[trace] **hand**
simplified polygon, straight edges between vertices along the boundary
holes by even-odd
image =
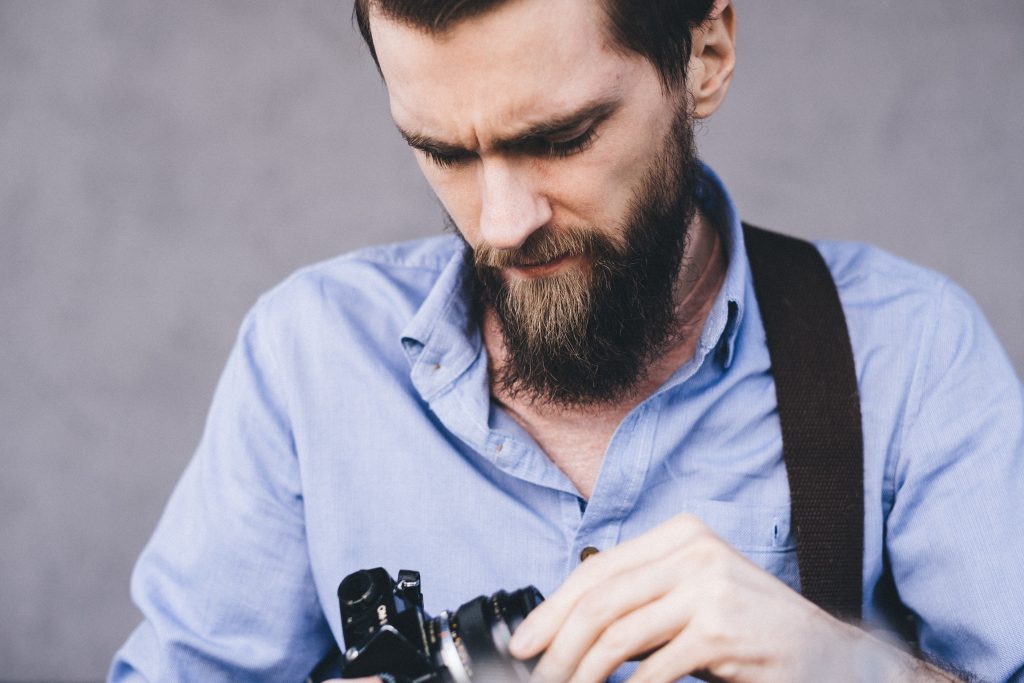
[[[859,680],[869,635],[834,618],[745,558],[693,516],[680,515],[621,545],[598,554],[582,563],[555,593],[531,613],[515,633],[510,645],[512,654],[524,659],[545,651],[533,674],[537,681],[602,681],[627,659],[655,650],[640,664],[631,681],[672,681],[689,674],[725,681],[822,681]]]

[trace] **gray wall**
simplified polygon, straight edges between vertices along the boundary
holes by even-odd
[[[241,317],[256,296],[299,265],[362,245],[437,233],[440,213],[389,121],[383,90],[348,21],[350,3],[331,0],[256,2],[237,0],[0,0],[0,659],[0,679],[98,679],[138,617],[128,598],[129,571],[200,434],[207,403]],[[1024,367],[1024,4],[1019,0],[895,0],[860,3],[739,0],[740,65],[728,103],[700,135],[704,156],[725,176],[746,218],[801,235],[870,241],[951,275],[976,297],[998,331],[1019,373]]]

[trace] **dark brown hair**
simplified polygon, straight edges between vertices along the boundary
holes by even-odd
[[[646,58],[658,71],[665,86],[671,89],[685,82],[686,69],[692,47],[692,31],[708,19],[713,6],[713,0],[592,0],[601,3],[608,18],[610,35],[617,45]],[[500,4],[506,0],[355,0],[353,17],[376,63],[377,59],[370,30],[369,17],[370,7],[387,18],[402,22],[430,33],[442,33],[459,21],[482,13]]]

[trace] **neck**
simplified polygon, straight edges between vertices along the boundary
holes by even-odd
[[[644,400],[666,381],[675,371],[693,357],[701,330],[725,278],[727,262],[718,232],[699,211],[690,225],[689,235],[675,287],[677,328],[666,349],[647,369],[637,388],[618,405],[601,409],[624,414]],[[505,348],[500,324],[494,311],[489,308],[484,313],[482,328],[483,340],[489,356],[490,377],[494,377],[493,370],[505,362]],[[583,409],[567,410],[535,403],[530,404],[529,409],[548,413],[587,412]],[[492,381],[491,394],[503,405],[510,407],[518,402],[500,394]],[[519,411],[528,406],[517,406]]]
[[[708,219],[699,213],[695,216],[690,232],[692,238],[684,253],[683,262],[676,285],[676,319],[678,323],[678,330],[673,343],[665,356],[675,357],[676,361],[662,380],[691,358],[698,342],[700,333],[725,278],[727,267],[727,260],[720,235]]]

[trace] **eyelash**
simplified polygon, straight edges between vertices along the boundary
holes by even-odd
[[[596,132],[594,128],[590,128],[582,134],[572,139],[565,141],[550,141],[546,143],[547,148],[546,152],[550,156],[562,158],[579,153],[589,148],[593,143],[596,136]]]
[[[450,168],[458,163],[467,159],[469,157],[461,157],[441,154],[430,150],[422,150],[422,151],[430,162],[436,166],[445,169]]]
[[[529,153],[557,158],[564,158],[584,151],[590,147],[596,138],[595,128],[591,128],[582,134],[572,139],[564,141],[549,141],[539,140],[527,150]],[[448,169],[471,158],[470,156],[461,156],[447,155],[429,150],[422,150],[429,161],[440,168]]]

